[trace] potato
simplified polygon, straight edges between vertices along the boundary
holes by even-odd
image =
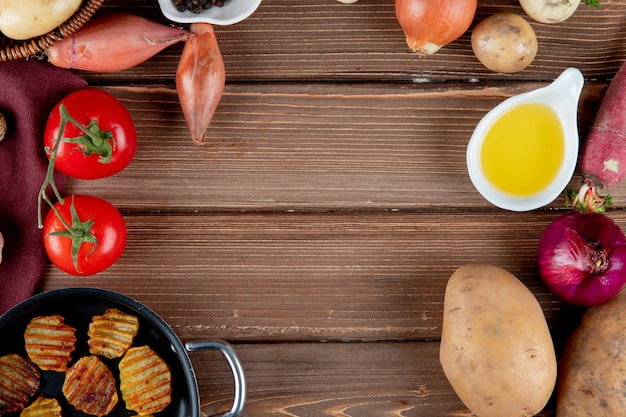
[[[537,300],[527,287],[512,274],[504,269],[487,264],[468,264],[457,269],[450,278],[445,291],[440,360],[444,372],[454,390],[468,409],[478,417],[529,417],[537,414],[543,409],[553,393],[556,384],[557,364],[554,346],[543,312]]]
[[[0,0],[0,31],[6,36],[12,39],[19,40],[24,40],[43,35],[51,31],[68,19],[77,11],[83,0]]]
[[[536,35],[531,25],[522,17],[516,14],[508,12],[499,12],[484,19],[476,25],[471,34],[471,43],[474,54],[485,67],[495,72],[506,73],[513,73],[521,71],[531,64],[537,54],[538,46]]]
[[[565,346],[559,366],[559,381],[557,389],[557,417],[586,417],[590,416],[605,417],[626,416],[626,398],[625,394],[626,376],[626,292],[622,291],[610,301],[597,307],[591,307],[586,310],[579,326],[570,337]]]
[[[533,19],[539,22],[551,24],[561,22],[569,18],[577,9],[581,1],[579,0],[519,0],[519,2],[524,11]]]

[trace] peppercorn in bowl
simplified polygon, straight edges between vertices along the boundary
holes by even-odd
[[[182,23],[204,22],[216,25],[229,25],[237,23],[249,17],[261,4],[261,0],[159,0],[159,4],[162,12],[165,17],[173,22]]]

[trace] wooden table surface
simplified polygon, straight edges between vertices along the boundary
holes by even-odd
[[[264,0],[258,10],[245,22],[215,29],[226,66],[226,88],[208,133],[209,144],[200,148],[190,141],[173,83],[182,45],[172,46],[142,65],[122,72],[105,74],[79,72],[91,85],[109,90],[128,107],[136,123],[140,146],[132,165],[114,177],[93,181],[70,180],[66,191],[94,194],[110,201],[122,211],[129,233],[126,251],[113,267],[92,277],[76,278],[47,265],[42,291],[72,286],[95,286],[118,291],[141,301],[164,318],[183,341],[219,338],[231,342],[241,358],[249,386],[245,416],[470,416],[445,378],[438,360],[444,289],[448,278],[458,266],[475,261],[495,264],[511,271],[533,291],[543,308],[558,349],[576,321],[577,311],[562,304],[544,288],[535,268],[536,246],[542,230],[565,209],[562,196],[546,208],[520,214],[502,210],[486,202],[472,186],[465,165],[466,146],[476,124],[491,108],[509,96],[549,84],[567,67],[579,67],[586,80],[579,106],[579,131],[584,139],[608,83],[626,57],[626,0],[603,0],[603,9],[581,5],[573,18],[553,26],[530,21],[539,39],[539,53],[530,68],[513,75],[496,74],[484,68],[471,53],[470,31],[432,57],[420,59],[407,48],[391,0],[364,0],[349,6],[333,0]],[[190,353],[198,379],[204,413],[229,409],[233,379],[218,353]],[[125,11],[166,23],[155,0],[107,0],[98,13]],[[479,0],[474,24],[498,10],[524,14],[516,0]],[[616,204],[609,215],[626,228],[626,185],[610,190]],[[541,416],[554,415],[553,400]],[[581,178],[577,173],[570,184],[577,188]]]

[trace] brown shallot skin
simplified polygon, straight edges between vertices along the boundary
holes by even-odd
[[[221,100],[225,84],[225,67],[214,30],[211,24],[205,23],[191,23],[190,30],[193,35],[185,44],[176,73],[176,87],[181,107],[191,135],[193,142],[198,145],[206,144],[206,131]]]
[[[169,46],[189,38],[190,33],[180,28],[169,26],[138,16],[121,12],[115,12],[96,17],[88,22],[74,34],[54,43],[46,52],[47,57],[49,62],[58,67],[97,72],[115,72],[125,70],[144,62]]]

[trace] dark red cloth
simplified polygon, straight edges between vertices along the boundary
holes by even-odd
[[[44,180],[47,167],[47,159],[43,150],[42,137],[48,115],[56,103],[72,91],[86,87],[87,83],[71,71],[54,67],[48,63],[32,59],[0,62],[0,110],[8,120],[9,129],[5,138],[0,143],[0,230],[5,240],[0,271],[0,315],[35,293],[40,282],[47,258],[42,244],[42,233],[37,224],[37,201],[40,188]],[[65,182],[65,176],[55,173],[55,181],[62,191]]]

